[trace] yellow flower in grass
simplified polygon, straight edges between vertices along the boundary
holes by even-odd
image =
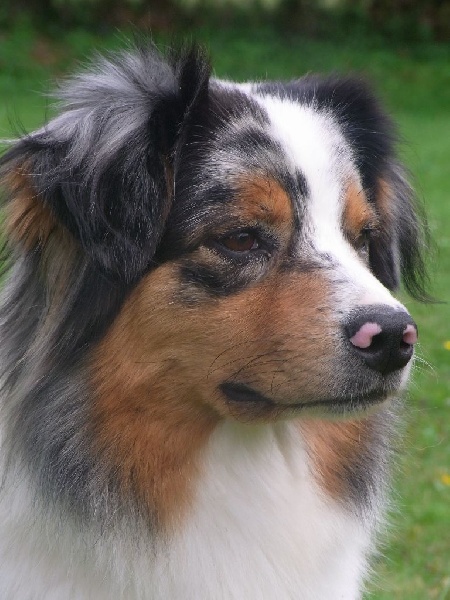
[[[445,341],[444,343],[444,347],[446,350],[450,350],[450,339],[449,341]]]
[[[450,474],[446,473],[445,473],[440,476],[441,483],[442,483],[446,486],[450,486]]]

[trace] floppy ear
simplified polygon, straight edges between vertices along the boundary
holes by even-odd
[[[425,217],[421,208],[416,200],[413,190],[407,180],[402,167],[393,161],[377,183],[375,190],[375,199],[380,219],[380,233],[371,241],[370,254],[370,262],[372,270],[384,285],[390,289],[395,290],[402,280],[408,293],[415,298],[423,302],[434,301],[425,288],[428,281],[424,257],[424,253],[429,245],[429,235]]]
[[[151,262],[163,232],[171,201],[174,152],[179,138],[188,124],[194,105],[206,101],[210,71],[209,63],[197,47],[165,59],[153,48],[126,52],[108,59],[100,59],[91,70],[72,79],[61,87],[59,95],[62,105],[62,113],[40,130],[24,138],[2,158],[1,165],[3,174],[12,181],[16,196],[22,187],[27,189],[27,196],[45,210],[32,210],[34,220],[45,218],[61,224],[78,240],[87,254],[108,277],[129,283],[137,279]],[[41,230],[42,224],[34,223],[35,228]],[[28,222],[31,213],[27,208]]]
[[[333,76],[323,77],[311,75],[285,85],[283,93],[304,103],[312,103],[319,109],[332,113],[349,145],[368,200],[375,205],[380,218],[380,233],[371,241],[370,254],[370,264],[375,275],[389,289],[395,290],[403,279],[407,291],[414,297],[423,301],[431,300],[425,290],[427,279],[423,255],[428,243],[428,231],[424,215],[407,180],[403,169],[399,164],[396,156],[397,132],[395,126],[366,82],[358,78]]]
[[[369,201],[375,205],[380,216],[380,233],[371,241],[370,254],[371,268],[379,280],[390,289],[396,289],[402,279],[407,290],[413,297],[425,301],[431,299],[425,291],[426,273],[423,255],[428,243],[428,230],[424,216],[408,183],[396,156],[397,131],[394,125],[365,81],[356,77],[326,76],[309,75],[295,81],[280,83],[262,83],[259,90],[296,100],[302,104],[312,104],[317,109],[333,115],[352,151],[353,159],[361,177],[362,186]]]
[[[425,218],[403,168],[399,163],[396,154],[398,138],[397,129],[366,82],[356,78],[347,78],[337,79],[331,78],[325,81],[323,90],[319,97],[324,106],[332,109],[351,147],[355,162],[360,174],[363,186],[369,201],[375,205],[380,218],[379,232],[370,243],[370,266],[375,275],[388,289],[395,290],[403,282],[407,291],[414,297],[422,301],[431,300],[424,288],[427,281],[424,256],[428,241],[428,231]]]

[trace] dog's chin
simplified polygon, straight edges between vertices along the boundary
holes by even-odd
[[[262,393],[243,383],[225,382],[219,386],[221,394],[224,399],[230,415],[240,421],[247,421],[260,420],[269,421],[277,419],[301,417],[338,418],[357,418],[373,412],[399,391],[399,386],[386,384],[377,386],[365,391],[356,392],[352,394],[332,394],[328,397],[303,399],[297,402],[276,400]]]

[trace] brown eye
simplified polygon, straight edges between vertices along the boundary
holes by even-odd
[[[219,243],[229,251],[241,253],[248,252],[259,249],[260,243],[256,234],[248,231],[244,231],[231,234],[220,239]]]
[[[369,227],[364,227],[361,231],[356,243],[356,248],[359,254],[364,258],[368,258],[370,242],[373,230]]]

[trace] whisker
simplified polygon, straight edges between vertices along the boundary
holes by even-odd
[[[236,358],[218,366],[216,368],[212,369],[213,364],[217,362],[217,360],[227,352],[235,348],[231,348],[224,351],[214,359],[209,368],[206,378],[207,378],[215,372],[223,368],[233,364],[242,360],[242,357]],[[255,357],[252,358],[248,364],[254,360],[262,357],[276,354],[289,353],[290,351],[286,349],[273,349],[266,352],[259,354]]]

